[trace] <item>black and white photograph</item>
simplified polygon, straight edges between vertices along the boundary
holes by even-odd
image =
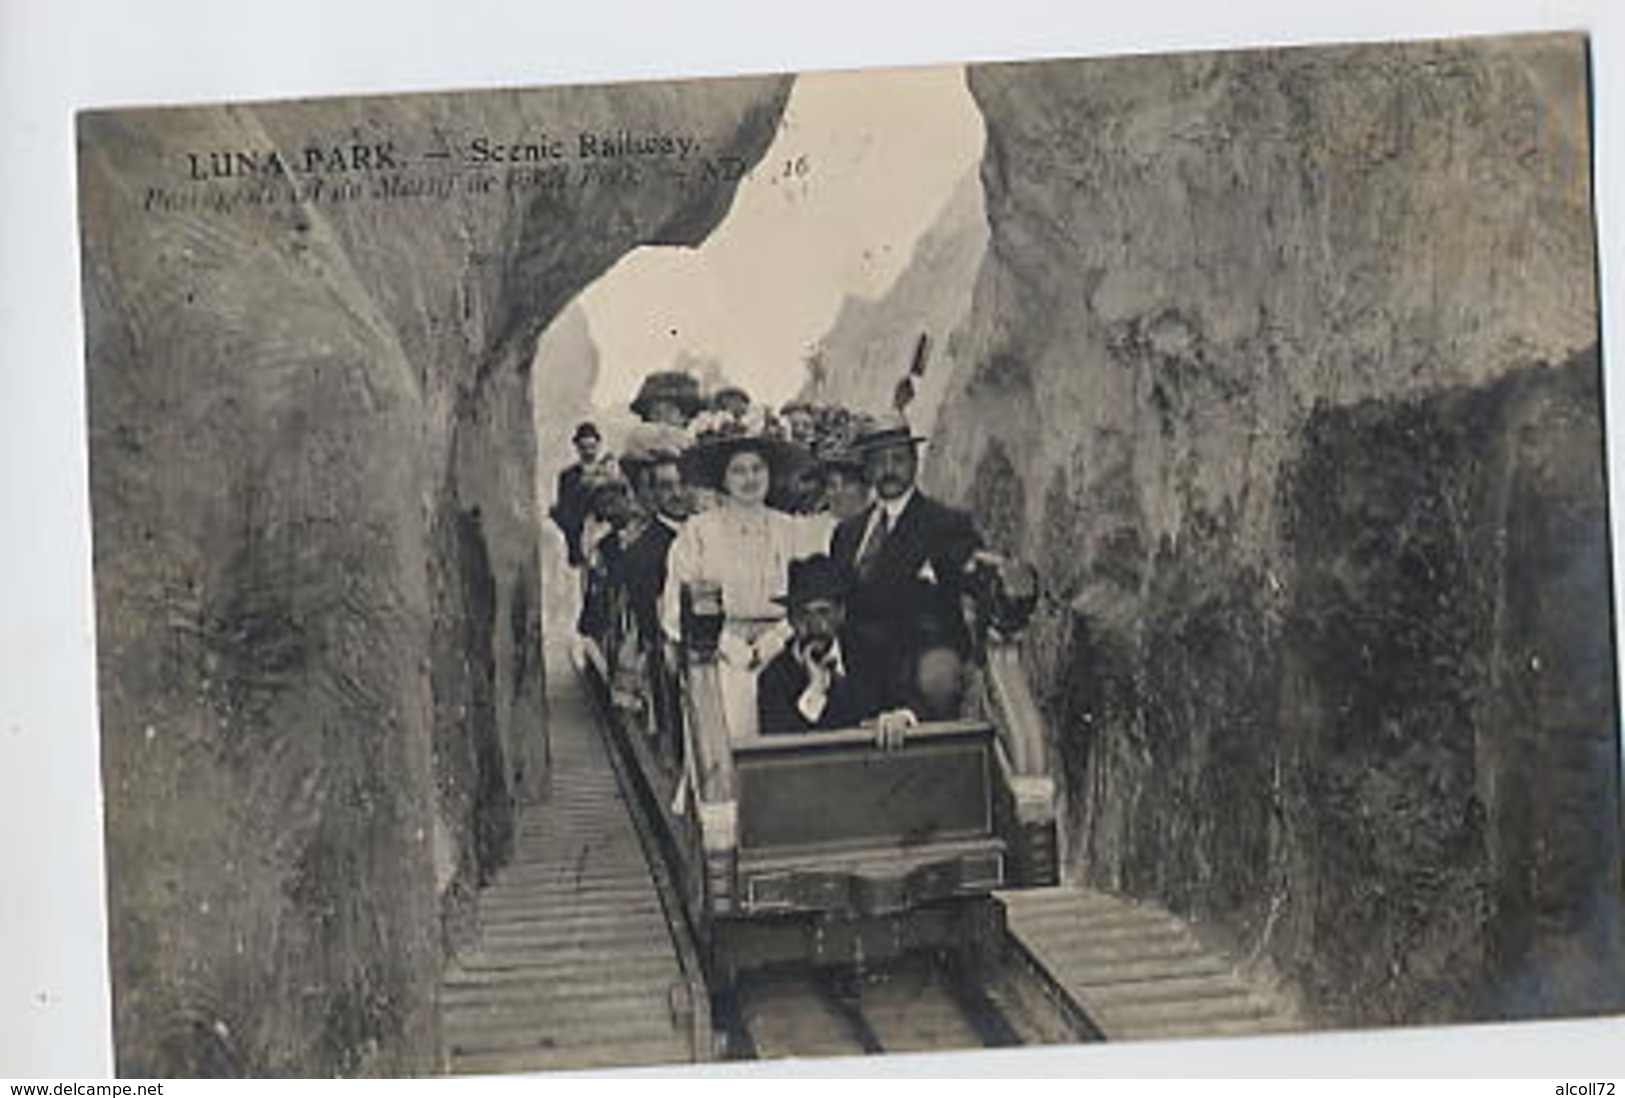
[[[1625,880],[1588,37],[1532,34],[82,110],[75,124],[114,1070],[129,1077],[477,1075],[1528,1021],[1625,1014]]]

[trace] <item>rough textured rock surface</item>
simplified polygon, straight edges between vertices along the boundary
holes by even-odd
[[[1065,768],[1071,870],[1091,883],[1159,900],[1215,929],[1286,976],[1321,1021],[1366,1024],[1580,1012],[1623,1006],[1619,800],[1583,42],[1570,36],[1460,43],[976,67],[968,76],[988,129],[982,176],[992,234],[926,470],[935,489],[974,508],[990,539],[1039,563],[1048,588],[1029,652]]]
[[[816,402],[828,398],[871,413],[891,407],[896,384],[909,371],[920,334],[929,336],[930,346],[925,373],[914,386],[915,395],[907,410],[913,426],[928,433],[954,370],[954,333],[967,314],[989,238],[979,174],[972,172],[955,189],[930,229],[918,239],[909,261],[887,292],[876,300],[848,296],[818,348],[819,377],[810,378],[801,395]]]
[[[733,187],[647,177],[641,184],[455,197],[143,213],[147,186],[176,181],[188,150],[278,149],[293,157],[308,143],[391,140],[421,144],[437,132],[503,139],[569,127],[693,133],[709,154],[755,159],[772,135],[788,82],[742,81],[96,113],[79,120],[112,968],[119,1072],[134,1075],[422,1072],[437,1067],[433,986],[470,889],[506,855],[514,803],[541,782],[545,751],[530,366],[538,333],[580,289],[639,243],[697,244],[727,210]]]

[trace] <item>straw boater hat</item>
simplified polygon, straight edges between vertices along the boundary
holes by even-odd
[[[915,435],[901,413],[892,412],[877,417],[871,422],[864,425],[852,442],[850,449],[861,457],[874,451],[901,444],[916,446],[928,441],[924,436]]]
[[[779,484],[797,464],[805,461],[805,450],[784,437],[774,421],[755,423],[738,420],[722,412],[710,412],[701,416],[691,425],[695,438],[694,444],[683,454],[682,467],[686,478],[692,483],[715,489],[720,488],[727,465],[735,454],[746,451],[758,452],[767,461],[773,483]]]
[[[646,376],[638,393],[630,405],[632,411],[641,418],[646,415],[651,405],[658,401],[669,401],[678,406],[685,416],[692,416],[705,405],[698,382],[692,375],[682,371],[656,371]]]

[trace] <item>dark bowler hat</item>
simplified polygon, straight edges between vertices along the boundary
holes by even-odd
[[[704,405],[698,381],[691,375],[681,371],[656,371],[646,376],[638,393],[631,403],[631,410],[640,417],[645,416],[653,403],[664,400],[676,404],[685,416],[694,416]]]
[[[791,608],[820,600],[838,602],[843,601],[849,592],[851,585],[849,571],[825,554],[817,554],[792,560],[788,566],[786,595],[775,597],[773,601]]]
[[[860,455],[897,445],[918,445],[928,441],[925,437],[914,434],[903,416],[899,413],[892,413],[878,417],[859,432],[851,446],[852,451]]]
[[[583,421],[575,427],[571,441],[578,442],[588,438],[601,440],[601,433],[595,424],[589,421]]]

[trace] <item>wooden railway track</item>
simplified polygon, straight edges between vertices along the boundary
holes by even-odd
[[[1008,942],[974,969],[948,956],[914,956],[859,971],[797,968],[748,973],[714,1008],[699,976],[696,950],[651,824],[659,809],[640,803],[649,790],[631,775],[602,724],[613,716],[587,683],[556,657],[549,680],[554,793],[520,821],[514,859],[479,896],[479,941],[450,965],[441,985],[445,1068],[453,1073],[496,1073],[681,1063],[712,1058],[853,1055],[1080,1041],[1230,1035],[1298,1028],[1295,1017],[1281,998],[1243,978],[1233,964],[1166,912],[1089,890],[1058,888],[1006,893]]]
[[[550,675],[549,696],[552,742],[552,796],[527,811],[516,836],[514,859],[479,896],[479,943],[450,966],[441,985],[446,1068],[453,1073],[490,1073],[671,1063],[696,1059],[694,1005],[671,919],[587,696],[571,671]]]
[[[1087,1040],[1030,987],[1017,991],[1009,986],[1023,978],[1016,972],[973,974],[962,971],[950,957],[915,955],[862,971],[791,969],[745,975],[733,996],[738,1032],[732,1035],[734,1056],[772,1058],[996,1048]]]

